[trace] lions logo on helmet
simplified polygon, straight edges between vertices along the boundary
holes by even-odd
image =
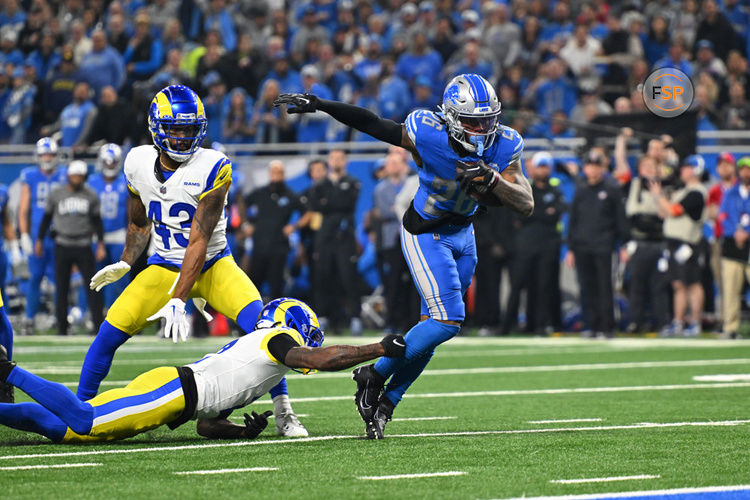
[[[58,145],[55,139],[49,137],[45,137],[38,140],[35,147],[35,161],[43,171],[48,172],[54,169],[58,161]]]
[[[117,176],[121,170],[123,157],[122,156],[122,151],[119,145],[112,143],[102,145],[99,150],[97,158],[97,169],[100,170],[105,177],[112,178]]]
[[[150,105],[148,123],[152,138],[156,147],[167,154],[171,159],[179,163],[187,161],[200,147],[206,135],[207,127],[207,121],[202,101],[194,91],[186,86],[180,85],[170,85],[157,93]]]
[[[301,301],[293,298],[278,298],[266,304],[260,312],[258,320],[256,324],[256,328],[267,328],[280,323],[299,332],[305,341],[305,345],[309,347],[319,347],[324,342],[324,334],[320,328],[319,322],[316,314],[308,305]]]
[[[463,74],[455,77],[449,82],[444,91],[442,105],[439,107],[443,114],[450,136],[468,152],[481,156],[492,146],[499,126],[499,116],[501,112],[501,105],[491,84],[481,76],[474,74]]]

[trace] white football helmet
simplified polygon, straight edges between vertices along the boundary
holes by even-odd
[[[59,161],[58,152],[58,145],[55,139],[51,137],[45,137],[38,140],[35,147],[35,161],[44,172],[49,172],[55,169]]]
[[[97,159],[97,169],[101,171],[104,176],[110,178],[116,177],[120,173],[122,166],[122,150],[117,144],[109,143],[100,147]]]
[[[468,152],[481,156],[493,144],[499,125],[499,116],[501,112],[501,104],[493,87],[487,80],[477,74],[462,74],[453,78],[447,85],[444,91],[442,104],[440,108],[444,116],[450,136],[456,141]]]

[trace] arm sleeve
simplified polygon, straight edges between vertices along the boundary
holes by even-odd
[[[269,352],[274,358],[282,363],[284,363],[287,354],[292,347],[299,347],[299,344],[289,335],[285,333],[281,333],[276,335],[269,340],[267,345]]]
[[[694,220],[697,221],[701,219],[702,214],[705,204],[704,197],[698,192],[694,191],[689,193],[681,200],[680,204],[689,217]]]
[[[402,141],[402,125],[391,120],[383,119],[373,113],[365,108],[359,107],[336,101],[320,99],[318,109],[327,113],[338,121],[348,126],[365,133],[379,140],[393,145],[400,146]]]

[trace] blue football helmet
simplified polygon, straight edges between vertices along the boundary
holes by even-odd
[[[35,147],[35,161],[43,171],[48,172],[54,169],[59,161],[58,154],[58,145],[55,139],[51,137],[45,137],[38,140]]]
[[[97,160],[97,169],[101,171],[104,176],[110,178],[116,177],[120,172],[122,165],[122,150],[119,145],[113,143],[109,143],[101,146],[98,153]]]
[[[299,332],[305,341],[305,345],[309,347],[317,347],[321,346],[324,340],[324,334],[321,328],[316,314],[308,305],[301,301],[293,298],[279,298],[270,302],[264,306],[260,313],[256,324],[256,328],[268,328],[280,323]]]
[[[442,103],[439,107],[445,119],[450,136],[462,146],[467,152],[482,156],[484,152],[492,146],[499,126],[499,117],[501,113],[501,104],[492,85],[484,78],[475,74],[463,74],[455,77],[448,83],[444,91]]]
[[[206,135],[207,129],[207,121],[203,103],[196,93],[185,85],[171,85],[158,92],[152,101],[149,110],[148,126],[155,146],[166,153],[173,160],[180,163],[187,161],[200,147]]]

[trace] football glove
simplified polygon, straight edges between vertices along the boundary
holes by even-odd
[[[380,342],[384,349],[386,357],[392,357],[396,358],[404,356],[406,351],[406,342],[403,336],[398,334],[389,334],[383,338]]]
[[[469,164],[462,161],[457,161],[457,174],[455,179],[459,182],[460,189],[469,194],[476,193],[483,195],[491,191],[497,185],[499,174],[493,169],[489,167],[481,159],[473,164]]]
[[[316,111],[319,103],[318,97],[313,94],[303,94],[296,93],[292,94],[280,94],[274,101],[273,105],[277,107],[281,105],[288,105],[287,113],[291,114],[302,113],[311,113]]]
[[[10,252],[10,260],[12,267],[16,267],[23,262],[23,255],[22,255],[19,241],[17,240],[12,240],[7,243],[9,254]]]
[[[183,341],[187,341],[189,329],[189,325],[188,318],[185,312],[185,302],[177,298],[168,300],[167,304],[154,314],[146,319],[149,321],[155,321],[164,318],[165,322],[163,333],[165,338],[172,337],[173,342],[177,343],[180,337]]]
[[[258,414],[253,410],[249,416],[246,412],[244,415],[245,422],[244,437],[248,439],[254,439],[268,426],[268,419],[273,413],[270,409],[260,414]]]
[[[20,239],[20,245],[23,252],[27,257],[33,255],[34,251],[32,241],[28,233],[22,233]]]
[[[120,261],[116,263],[106,266],[95,274],[92,278],[90,284],[90,289],[94,290],[98,292],[105,286],[118,280],[128,273],[131,267],[130,265],[123,261]]]

